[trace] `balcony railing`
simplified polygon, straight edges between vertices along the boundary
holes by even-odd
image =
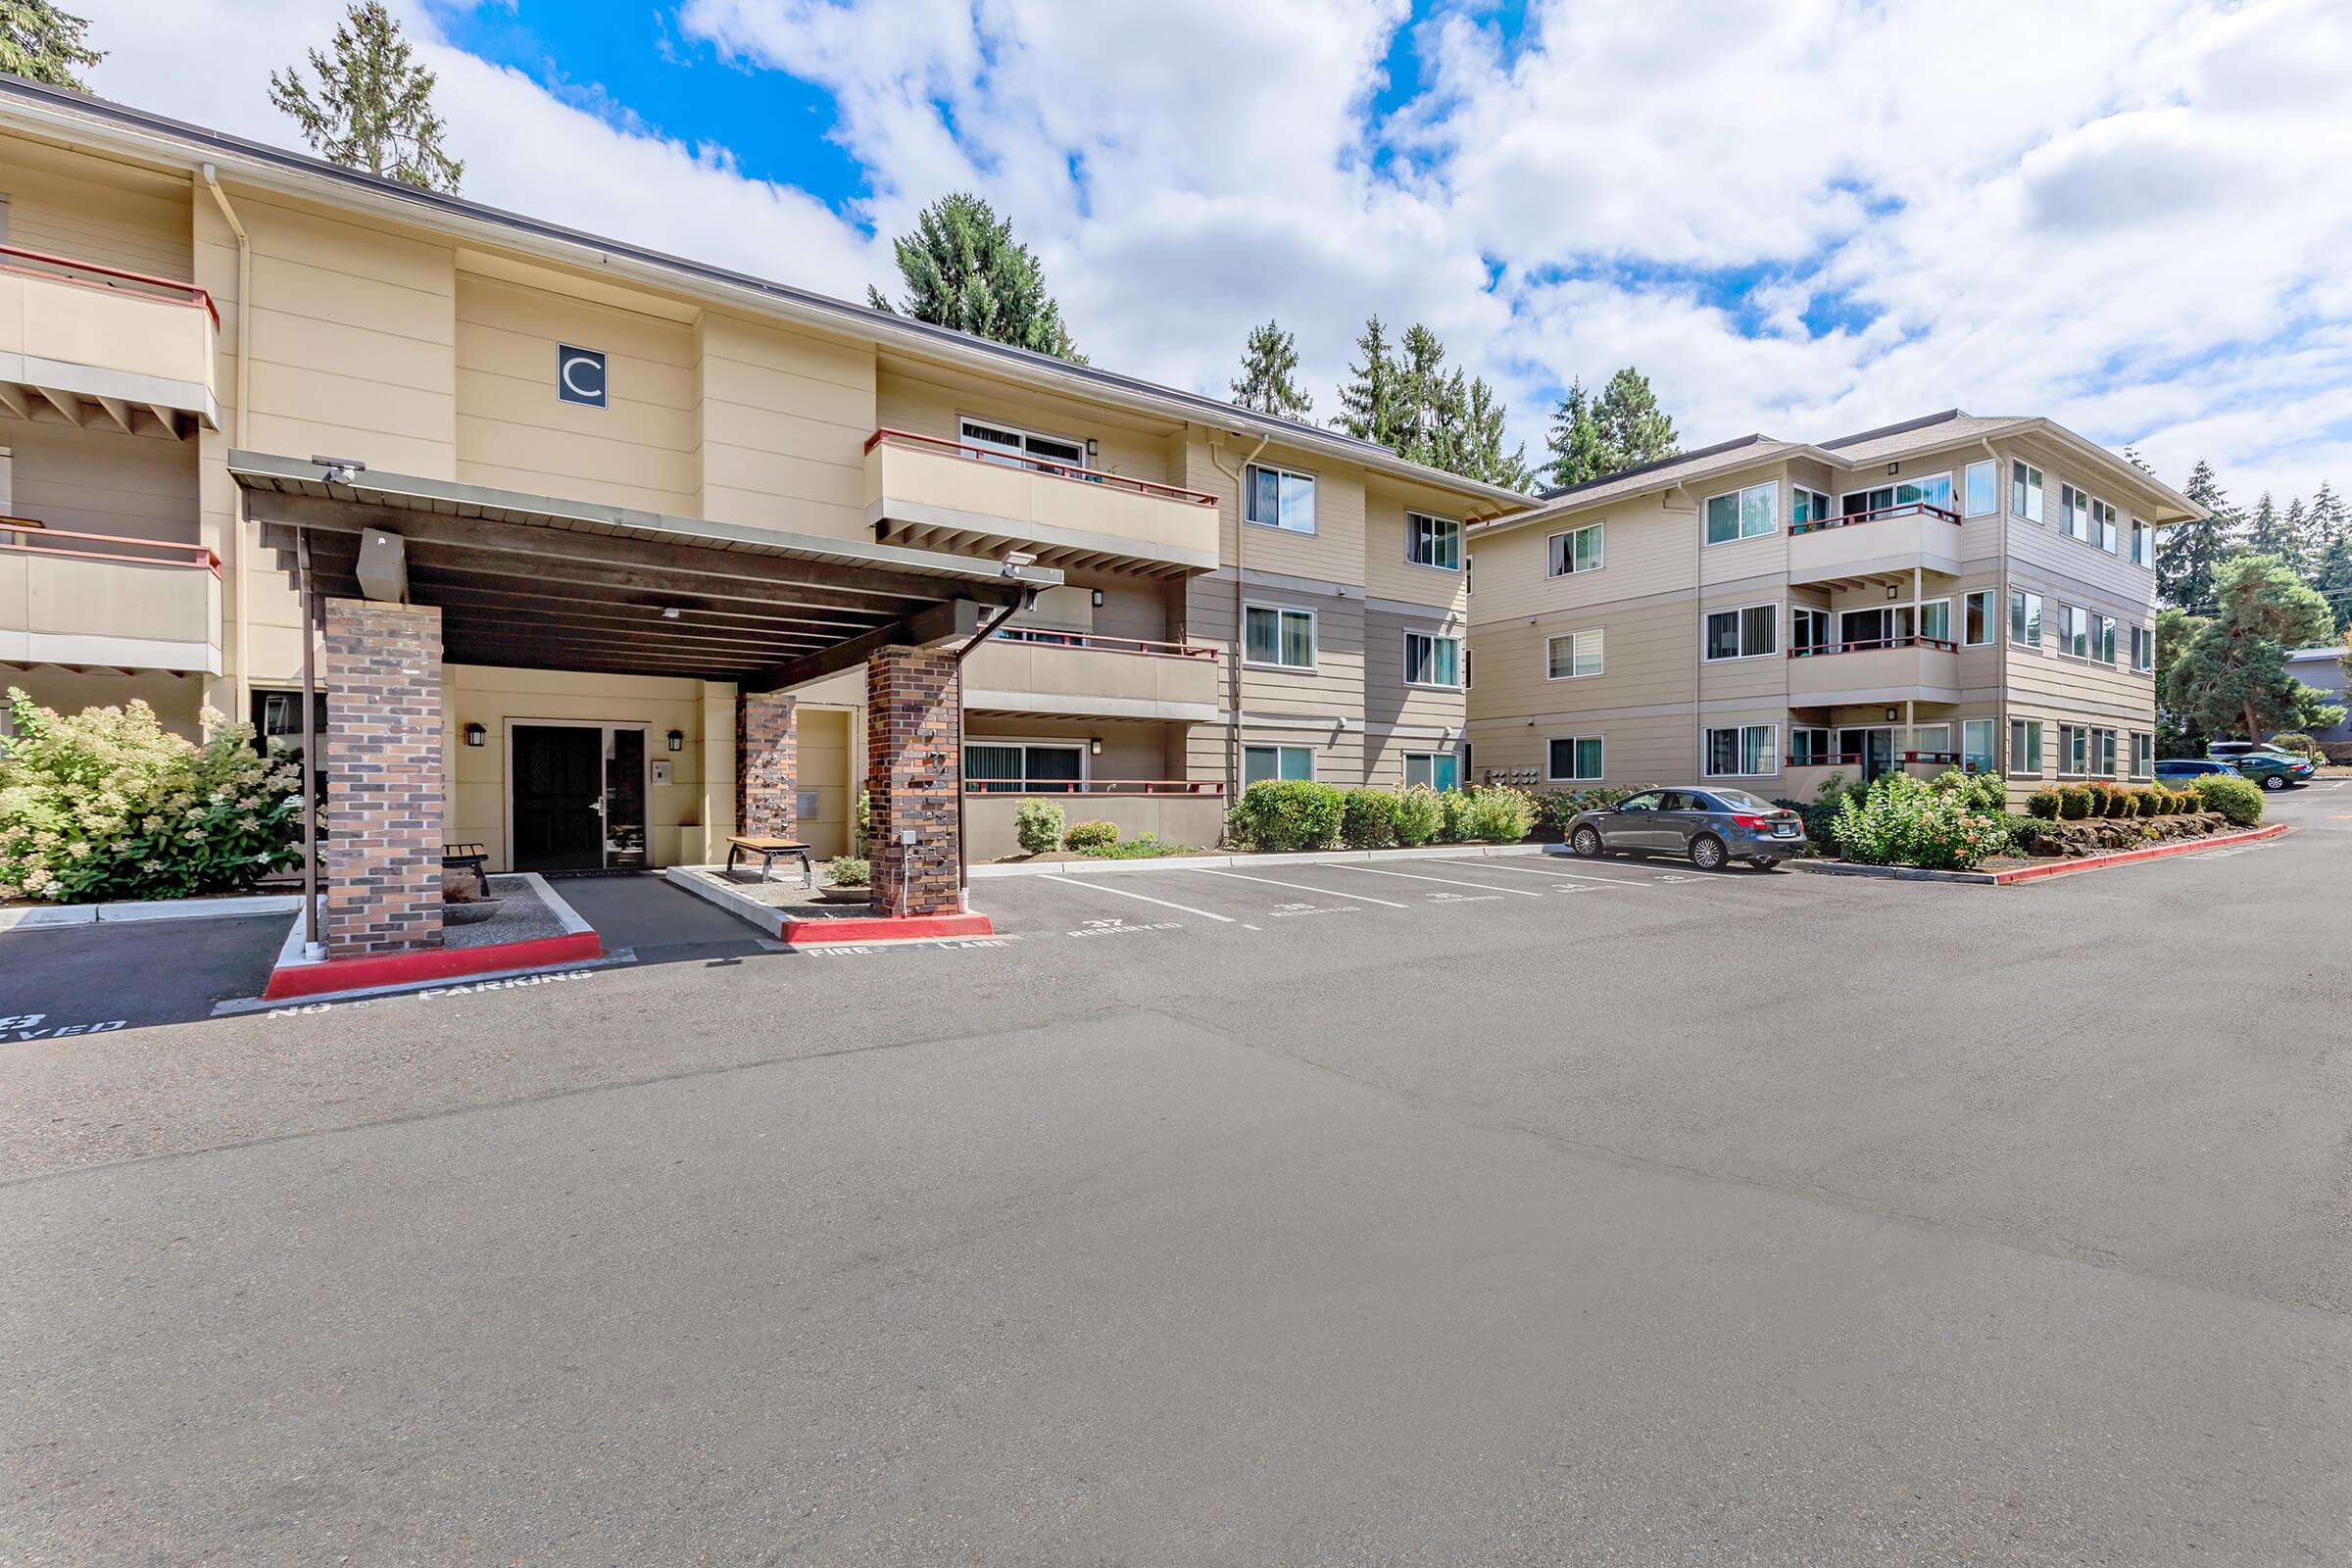
[[[1221,781],[1192,780],[1061,779],[1033,779],[1005,780],[965,778],[965,794],[1018,794],[1144,797],[1148,796],[1220,796],[1225,792]]]
[[[995,633],[1000,640],[1034,645],[1105,651],[1151,657],[1217,660],[1220,651],[1217,647],[1162,641],[1109,637],[1087,632],[1074,632],[1036,628],[1011,627]]]
[[[13,246],[0,245],[0,270],[89,287],[155,298],[205,310],[216,328],[220,325],[220,315],[208,291],[193,284]]]
[[[1792,537],[1897,517],[1919,517],[1936,519],[1957,525],[1963,521],[1957,513],[1926,503],[1907,503],[1858,514],[1820,518],[1792,524],[1790,530]]]
[[[220,559],[208,547],[199,544],[150,540],[131,537],[54,529],[29,518],[0,516],[0,550],[29,553],[52,559],[60,557],[209,570],[217,579],[220,573]]]
[[[1785,765],[1791,767],[1842,766],[1860,766],[1867,760],[1864,754],[1790,754],[1785,758]],[[1886,759],[1889,764],[1960,765],[1960,754],[1951,752],[1924,751],[1908,751],[1895,754]]]
[[[1213,495],[1165,484],[953,440],[886,427],[876,429],[863,446],[868,454],[881,445],[913,447],[991,466],[1019,468],[1049,476],[1214,509],[1218,503]]]
[[[44,527],[28,519],[0,516],[0,662],[221,672],[221,571],[219,557],[203,545]]]
[[[1788,657],[1793,660],[1843,654],[1915,647],[1938,651],[1956,652],[1959,645],[1952,640],[1907,636],[1903,637],[1853,640],[1789,648]]]

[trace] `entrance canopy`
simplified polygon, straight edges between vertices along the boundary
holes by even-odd
[[[998,561],[740,525],[369,470],[361,466],[232,450],[228,468],[282,567],[295,573],[307,543],[312,590],[323,597],[396,599],[441,609],[444,658],[457,662],[726,680],[754,693],[790,689],[862,663],[878,648],[963,641],[1039,590],[1060,584],[1063,573],[1011,557]]]

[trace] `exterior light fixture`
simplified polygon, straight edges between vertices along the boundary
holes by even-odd
[[[1090,737],[1088,745],[1090,756],[1099,757],[1103,753],[1103,741],[1099,737]]]
[[[1899,594],[1899,586],[1891,583],[1886,586],[1886,598],[1891,601],[1896,599]]]
[[[1102,608],[1105,602],[1104,592],[1099,588],[1092,591],[1092,604],[1094,608]]]
[[[662,608],[662,618],[672,620],[680,618],[681,612],[677,607],[671,606]]]
[[[486,734],[485,727],[476,721],[465,724],[463,732],[466,746],[477,748],[485,746]]]
[[[677,753],[683,751],[684,737],[682,732],[676,729],[672,729],[666,732],[666,741],[668,752]]]
[[[1898,711],[1894,707],[1889,707],[1885,710],[1885,720],[1890,723],[1896,721],[1898,717]]]

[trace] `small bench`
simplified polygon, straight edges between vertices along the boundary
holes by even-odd
[[[808,843],[779,838],[737,836],[730,838],[726,871],[731,879],[739,857],[749,855],[760,856],[761,865],[760,881],[768,881],[773,860],[779,857],[790,856],[797,858],[803,870],[803,888],[813,889],[813,869]]]
[[[485,847],[478,843],[443,844],[441,863],[444,870],[470,870],[476,878],[482,897],[490,896],[490,886],[487,879]]]

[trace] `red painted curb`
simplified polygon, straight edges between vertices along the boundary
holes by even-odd
[[[413,953],[336,958],[276,968],[262,995],[268,1001],[517,969],[557,966],[603,956],[602,941],[594,931],[586,931],[534,940],[466,949],[423,950]]]
[[[779,939],[794,946],[866,943],[880,941],[991,936],[995,933],[991,918],[982,912],[923,916],[783,920]]]
[[[2274,838],[2288,831],[2288,823],[2275,823],[2253,830],[2068,860],[2045,866],[2025,867],[1993,873],[1996,885],[2002,886],[2160,858]]]

